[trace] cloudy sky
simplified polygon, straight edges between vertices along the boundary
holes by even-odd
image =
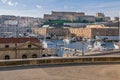
[[[89,15],[95,15],[95,13],[100,12],[102,12],[106,14],[104,15],[110,16],[112,17],[117,16],[119,15],[120,7],[120,0],[0,0],[0,15],[11,15],[24,16],[39,17],[43,17],[43,15],[47,13],[51,13],[51,11],[65,11],[84,12]]]

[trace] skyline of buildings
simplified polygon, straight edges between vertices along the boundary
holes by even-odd
[[[21,16],[7,15],[0,15],[0,37],[4,37],[8,36],[11,37],[15,36],[13,37],[21,36],[19,37],[25,36],[29,36],[27,35],[32,34],[32,29],[34,28],[38,28],[43,27],[41,26],[46,24],[44,23],[50,20],[64,20],[62,21],[67,20],[72,22],[66,22],[68,23],[64,22],[61,26],[61,24],[55,23],[58,24],[53,26],[54,27],[65,27],[63,26],[67,27],[67,26],[71,27],[75,27],[80,28],[84,27],[89,24],[103,24],[110,27],[117,27],[118,25],[119,17],[115,17],[114,21],[112,21],[110,17],[105,15],[104,13],[96,13],[96,15],[86,15],[86,13],[82,12],[68,12],[56,11],[52,11],[51,14],[45,14],[43,20],[42,18],[26,17]],[[50,23],[46,25],[50,25],[52,28],[53,23],[52,22],[52,26],[51,23]],[[100,22],[96,20],[101,20]],[[74,22],[74,21],[78,21],[79,22]]]
[[[95,14],[97,12],[101,12],[106,14],[108,16],[113,17],[111,18],[119,16],[120,11],[119,4],[120,6],[120,1],[118,0],[69,0],[69,3],[68,0],[29,0],[25,1],[19,0],[0,0],[0,6],[1,4],[0,11],[0,15],[8,15],[23,16],[40,17],[44,17],[42,16],[46,13],[48,14],[52,11],[66,11],[70,12],[68,11],[77,12],[86,12],[84,13],[92,15]]]
[[[11,27],[9,26],[14,27],[31,27],[29,26],[34,27],[39,27],[44,24],[44,22],[48,21],[49,20],[67,20],[72,22],[73,23],[87,23],[85,22],[89,23],[104,22],[110,23],[108,22],[112,20],[111,17],[107,16],[103,13],[99,12],[100,13],[96,13],[96,15],[88,15],[84,12],[70,12],[56,11],[52,11],[51,14],[44,14],[44,18],[27,17],[22,16],[8,15],[0,15],[0,27]],[[114,17],[114,21],[119,21],[119,17]],[[64,22],[65,24],[67,23],[65,22]],[[71,22],[66,22],[69,23]]]
[[[62,13],[62,12],[67,14],[68,13],[77,13],[75,14],[79,13],[77,14],[81,13],[83,17],[84,16],[86,15],[87,16],[93,16],[98,17],[98,15],[100,19],[100,15],[102,19],[102,17],[106,17],[106,19],[117,20],[119,20],[119,16],[120,18],[119,14],[118,16],[115,16],[111,17],[110,15],[108,16],[103,12],[96,12],[93,14],[87,14],[86,12],[82,11],[83,12],[70,11],[61,11],[55,10],[53,11],[53,10],[49,13],[45,13],[41,16],[43,17],[39,17],[38,15],[38,17],[26,15],[24,15],[26,16],[22,15],[8,14],[0,14],[0,16],[9,16],[16,18],[15,17],[28,18],[33,18],[38,19],[36,18],[40,19],[44,19],[46,17],[44,16],[49,16],[51,13],[51,16],[53,12],[57,13]],[[1,18],[2,17],[0,17],[0,18]]]

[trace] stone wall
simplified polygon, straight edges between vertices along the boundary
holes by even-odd
[[[71,34],[76,34],[78,36],[91,38],[91,29],[87,28],[69,28]]]
[[[118,36],[119,32],[117,28],[91,28],[92,31],[90,32],[92,32],[91,35],[92,33],[91,37],[100,36]]]
[[[84,37],[93,38],[98,35],[99,36],[118,36],[118,29],[116,28],[41,28],[39,32],[40,35],[48,34],[51,35],[55,35],[59,36],[72,34],[76,34],[78,36]]]
[[[70,34],[70,33],[68,28],[47,28],[47,33],[50,35],[55,36],[53,35],[60,36],[66,36]]]

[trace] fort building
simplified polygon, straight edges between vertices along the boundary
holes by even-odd
[[[49,35],[55,35],[59,37],[59,36],[63,36],[67,35],[74,34],[77,36],[91,38],[95,38],[95,36],[118,36],[119,30],[118,32],[118,28],[113,28],[107,27],[103,25],[89,25],[84,28],[40,28],[36,30],[38,30],[38,34],[44,36],[48,34]]]
[[[62,12],[52,11],[52,14],[44,14],[44,20],[70,20],[71,21],[82,20],[80,21],[84,20],[93,21],[94,22],[95,21],[95,17],[93,16],[87,15],[86,16],[84,12]]]

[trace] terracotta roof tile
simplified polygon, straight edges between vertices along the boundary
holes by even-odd
[[[37,42],[41,42],[36,38],[0,38],[0,43],[24,43],[28,41],[35,42],[36,43]]]

